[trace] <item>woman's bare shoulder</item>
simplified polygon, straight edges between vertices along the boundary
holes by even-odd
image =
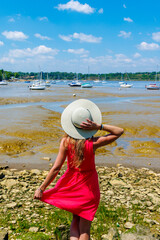
[[[67,142],[67,138],[66,137],[62,137],[60,144],[60,147],[65,148],[66,151],[68,146]]]

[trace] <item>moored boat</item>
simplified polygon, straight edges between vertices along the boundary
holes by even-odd
[[[89,83],[84,83],[80,86],[83,88],[92,88],[94,86]]]
[[[81,83],[78,81],[73,81],[67,85],[71,86],[69,87],[81,87]]]
[[[130,79],[126,71],[125,77],[126,75],[126,80],[124,80],[123,75],[122,73],[121,77],[121,81],[119,83],[121,88],[130,88],[134,85],[132,84],[127,82],[128,79],[130,82]]]
[[[31,86],[29,86],[30,91],[31,90],[45,90],[46,87],[44,82],[43,84],[41,81],[37,80],[35,81],[34,82]]]
[[[159,74],[157,74],[158,69],[158,65],[157,64],[157,69],[155,77],[155,79],[154,83],[151,83],[145,86],[146,89],[149,90],[160,90],[160,84],[158,84],[156,83],[158,78],[159,78]]]
[[[1,82],[0,80],[0,85],[8,85],[7,81],[3,80]]]
[[[150,84],[145,86],[146,89],[149,90],[160,90],[160,86],[158,86],[155,82],[154,84]]]
[[[123,83],[119,85],[121,86],[119,87],[124,88],[130,88],[134,85],[133,84]]]

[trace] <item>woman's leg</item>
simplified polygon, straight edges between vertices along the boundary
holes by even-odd
[[[80,217],[80,222],[79,226],[80,234],[79,240],[89,240],[90,238],[90,230],[91,224],[92,222]]]
[[[79,231],[79,225],[80,217],[76,215],[73,215],[73,218],[70,229],[70,240],[79,240],[79,234],[80,236]]]

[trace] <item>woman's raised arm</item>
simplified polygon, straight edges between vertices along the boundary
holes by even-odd
[[[101,130],[106,131],[110,134],[104,135],[106,136],[94,137],[93,145],[94,149],[95,150],[100,147],[108,144],[111,143],[117,139],[123,134],[124,130],[121,128],[116,126],[104,124],[103,126],[101,123],[101,125],[94,122],[88,119],[86,119],[87,121],[82,123],[81,126],[83,129],[94,130]]]
[[[117,139],[123,134],[124,130],[121,128],[116,126],[104,124],[102,128],[103,131],[107,131],[109,134],[103,136],[97,137],[94,138],[94,140],[93,145],[95,151],[98,148],[111,143],[115,141]]]

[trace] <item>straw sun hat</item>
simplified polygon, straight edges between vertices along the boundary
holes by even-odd
[[[88,100],[84,99],[81,99],[77,100],[68,105],[64,110],[61,116],[61,124],[64,131],[70,136],[76,139],[85,139],[90,138],[98,131],[96,130],[86,130],[81,128],[80,124],[83,122],[87,122],[87,118],[97,123],[97,124],[101,124],[102,120],[101,112],[100,111],[96,104]]]

